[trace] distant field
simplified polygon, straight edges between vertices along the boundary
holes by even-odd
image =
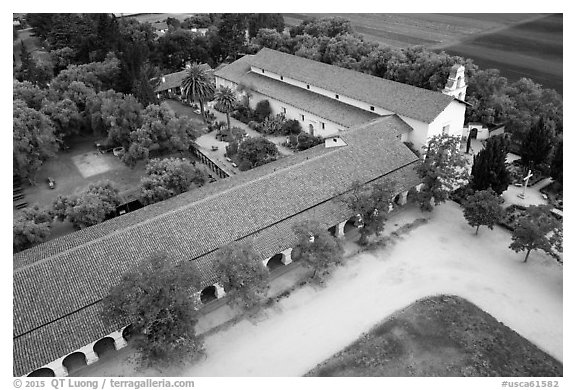
[[[131,17],[136,19],[141,22],[148,22],[152,24],[159,21],[163,21],[169,17],[177,18],[178,20],[182,21],[189,16],[194,14],[190,13],[143,13],[141,14],[126,14],[126,17]],[[122,14],[116,14],[116,16],[120,16]]]
[[[511,82],[523,77],[528,77],[548,88],[554,88],[562,94],[563,20],[562,15],[532,14],[284,14],[285,24],[294,25],[309,17],[340,16],[350,20],[354,29],[368,40],[392,47],[403,48],[420,45],[432,49],[442,49],[452,54],[470,58],[482,68],[498,68]]]
[[[548,88],[556,89],[559,93],[563,93],[563,18],[561,14],[548,16],[532,21],[466,40],[458,44],[444,48],[448,53],[470,58],[482,68],[495,68],[500,70],[502,75],[511,80],[516,80],[522,77],[528,77]]]

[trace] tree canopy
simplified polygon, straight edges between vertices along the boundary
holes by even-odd
[[[252,168],[262,165],[275,160],[279,153],[277,147],[274,143],[263,137],[250,137],[239,144],[237,153],[239,158],[248,162]]]
[[[55,129],[53,123],[45,114],[27,106],[23,100],[18,99],[13,101],[13,174],[29,180],[35,182],[35,174],[43,163],[48,159],[55,156],[57,150],[59,141],[55,134]]]
[[[332,236],[323,225],[316,221],[304,221],[294,225],[292,229],[298,240],[292,252],[293,259],[301,262],[307,267],[313,270],[312,278],[317,281],[322,282],[334,267],[343,262],[343,248],[339,240]]]
[[[172,158],[166,158],[164,159],[152,159],[146,166],[145,176],[141,180],[141,199],[144,204],[149,204],[161,201],[187,191],[193,186],[202,186],[207,180],[206,174],[197,168],[186,159]]]
[[[527,262],[529,256],[532,250],[539,249],[558,259],[558,254],[553,250],[562,244],[556,241],[563,236],[558,232],[562,230],[562,224],[554,217],[550,214],[551,206],[547,205],[541,205],[537,206],[531,205],[526,211],[525,215],[519,219],[513,230],[512,241],[509,247],[516,252],[527,251],[523,262]]]
[[[469,224],[473,227],[477,227],[475,234],[478,234],[479,226],[485,226],[492,230],[495,224],[496,224],[502,220],[504,216],[504,211],[501,206],[505,201],[492,189],[487,189],[478,191],[468,196],[463,204],[464,210],[464,216]]]
[[[506,157],[508,152],[509,140],[503,135],[492,137],[487,140],[485,146],[478,154],[474,156],[470,182],[470,186],[475,190],[485,190],[490,188],[500,195],[508,188],[511,180],[506,164]]]
[[[51,213],[45,209],[41,209],[37,204],[29,207],[22,209],[18,215],[13,219],[13,249],[15,253],[31,247],[37,244],[44,242],[50,234],[52,218]]]
[[[176,263],[165,253],[154,253],[124,274],[118,284],[110,288],[107,295],[102,301],[101,315],[105,323],[123,326],[130,324],[134,336],[129,342],[139,351],[140,366],[168,366],[182,364],[198,358],[203,354],[203,340],[195,334],[195,328],[198,318],[197,308],[191,295],[201,289],[201,277],[191,262]]]
[[[245,312],[251,312],[257,310],[264,301],[269,287],[268,271],[250,244],[234,242],[223,247],[218,250],[218,258],[216,267],[219,280],[225,291],[232,306],[236,307]]]
[[[394,196],[395,182],[387,180],[367,185],[363,185],[357,181],[353,183],[351,192],[343,196],[342,200],[352,212],[360,216],[363,226],[360,230],[360,244],[366,245],[370,236],[377,234],[383,229],[387,216],[389,210],[389,206]]]
[[[542,117],[531,127],[523,140],[521,148],[521,156],[523,164],[532,168],[533,169],[543,164],[546,165],[550,163],[555,142],[555,126],[553,122]]]
[[[204,106],[204,102],[212,98],[215,90],[215,87],[213,83],[210,79],[206,70],[200,65],[196,63],[193,63],[187,72],[187,74],[183,81],[181,86],[183,95],[191,101],[198,101],[200,105],[202,118],[205,122]]]
[[[423,211],[432,211],[432,199],[436,205],[446,201],[453,190],[460,186],[465,184],[469,176],[466,167],[466,159],[460,152],[459,148],[460,142],[460,137],[443,134],[431,137],[428,142],[428,146],[424,148],[426,155],[424,161],[417,168],[419,174],[422,179],[423,186],[418,195],[420,206]]]

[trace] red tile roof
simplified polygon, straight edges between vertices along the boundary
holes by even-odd
[[[316,219],[329,226],[350,216],[350,211],[334,198],[350,189],[350,184],[355,180],[366,182],[392,177],[396,179],[398,191],[405,190],[420,182],[413,168],[419,161],[410,150],[397,139],[397,131],[404,131],[407,125],[395,116],[388,116],[341,134],[347,146],[326,149],[321,145],[233,177],[209,185],[40,245],[14,255],[14,294],[13,299],[14,375],[22,375],[95,340],[114,330],[105,327],[97,315],[99,301],[124,273],[153,251],[166,250],[173,259],[193,261],[200,271],[206,286],[215,283],[216,277],[212,264],[215,250],[233,241],[251,240],[263,259],[295,244],[291,224],[304,219]]]

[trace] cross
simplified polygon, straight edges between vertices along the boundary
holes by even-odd
[[[524,199],[525,197],[525,193],[527,185],[529,180],[533,175],[530,169],[526,177],[523,178],[524,184],[522,193],[518,195],[519,198]]]

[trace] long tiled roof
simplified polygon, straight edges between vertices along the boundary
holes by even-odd
[[[222,69],[215,72],[215,76],[237,83],[242,83],[259,93],[296,107],[304,111],[309,112],[348,128],[362,124],[379,117],[377,114],[353,106],[283,82],[250,71],[250,66],[254,56],[245,56]]]
[[[347,146],[327,149],[322,145],[190,192],[48,242],[14,255],[14,375],[21,375],[93,341],[115,330],[104,326],[98,315],[99,302],[111,286],[118,282],[122,274],[153,251],[164,250],[177,261],[192,260],[201,273],[205,286],[214,283],[216,278],[212,264],[215,249],[233,241],[250,240],[263,259],[296,243],[290,227],[298,220],[316,219],[329,226],[346,218],[351,213],[333,197],[348,191],[353,180],[364,182],[392,178],[397,181],[398,191],[408,189],[419,182],[414,168],[418,160],[397,138],[397,131],[405,130],[406,125],[396,115],[379,119],[341,135]]]
[[[388,80],[370,75],[273,50],[264,48],[248,60],[253,66],[295,79],[305,83],[326,89],[335,93],[354,98],[369,104],[381,107],[399,115],[406,116],[429,124],[455,99],[448,95]]]

